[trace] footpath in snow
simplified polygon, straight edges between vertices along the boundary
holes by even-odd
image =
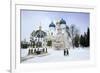
[[[28,55],[28,49],[21,49],[21,57],[22,63],[37,63],[41,62],[39,63],[46,62],[54,62],[67,61],[83,60],[89,60],[90,54],[90,49],[88,48],[81,48],[69,49],[69,56],[64,56],[64,51],[62,50],[56,50],[52,48],[48,48],[48,53],[47,54],[37,55],[33,56],[33,55],[28,56],[27,53]]]

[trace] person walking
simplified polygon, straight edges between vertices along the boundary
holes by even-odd
[[[67,55],[69,55],[69,50],[67,48]]]
[[[64,57],[66,54],[66,50],[64,48]]]

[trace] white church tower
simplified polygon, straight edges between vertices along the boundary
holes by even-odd
[[[55,34],[55,29],[56,27],[54,23],[52,21],[49,26],[50,34],[52,36],[56,35]]]

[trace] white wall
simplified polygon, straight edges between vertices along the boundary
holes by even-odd
[[[82,4],[95,5],[96,1],[97,0],[24,0],[24,1],[28,1],[26,2],[31,1],[32,3],[32,1],[37,2],[41,3],[39,2],[52,3],[63,3],[76,4]],[[19,2],[23,1],[23,0],[15,0],[18,1],[16,2],[21,1]]]

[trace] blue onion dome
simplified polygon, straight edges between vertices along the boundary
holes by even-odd
[[[50,27],[54,27],[55,28],[56,27],[54,23],[52,21],[50,25],[48,26]]]
[[[60,24],[66,24],[66,21],[62,18],[59,23]]]

